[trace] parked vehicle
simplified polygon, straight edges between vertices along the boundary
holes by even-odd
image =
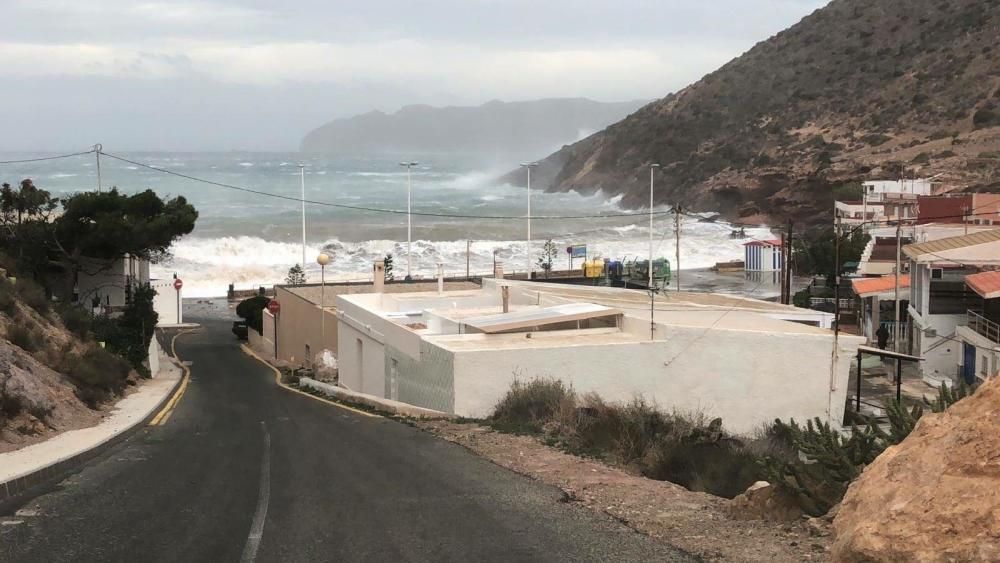
[[[240,340],[248,340],[248,330],[247,323],[245,320],[233,321],[232,331],[235,336]]]

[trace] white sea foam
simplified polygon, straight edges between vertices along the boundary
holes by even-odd
[[[270,241],[258,237],[240,236],[213,238],[187,237],[174,244],[172,260],[153,267],[155,276],[168,277],[175,271],[184,278],[186,296],[202,297],[222,295],[231,282],[241,289],[282,282],[290,266],[301,261],[301,244]],[[307,248],[306,272],[311,282],[319,280],[319,268],[312,260],[322,250],[331,255],[332,260],[326,271],[327,280],[369,280],[373,261],[390,253],[394,255],[396,276],[403,277],[406,269],[406,242],[385,240],[370,240],[356,243],[330,240],[321,245],[310,244]],[[689,220],[682,225],[681,250],[682,264],[685,269],[708,267],[720,261],[742,258],[742,240],[729,238],[730,228],[725,225]],[[632,225],[590,234],[553,240],[560,250],[571,244],[587,244],[590,257],[619,258],[645,256],[648,251],[648,229]],[[411,268],[414,276],[434,277],[437,262],[442,262],[448,275],[465,275],[467,244],[466,240],[440,241],[414,240],[412,246]],[[494,254],[504,264],[506,272],[523,271],[526,267],[525,242],[517,240],[478,240],[471,243],[468,259],[471,274],[492,272]],[[674,241],[672,232],[664,222],[656,226],[656,254],[673,260]],[[756,238],[767,238],[771,236],[767,229],[747,229],[747,235]],[[567,268],[567,255],[561,251],[553,260],[557,269]],[[538,259],[544,240],[533,241],[533,257]]]

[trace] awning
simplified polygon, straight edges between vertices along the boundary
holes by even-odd
[[[985,299],[992,299],[1000,297],[1000,271],[990,271],[966,276],[965,281],[970,288]]]
[[[885,298],[893,299],[895,295],[895,275],[888,275],[888,276],[865,278],[857,278],[851,280],[853,290],[859,297],[865,298],[878,295],[880,299]],[[909,299],[910,275],[904,275],[900,277],[900,299],[904,298]]]
[[[566,322],[618,316],[623,314],[620,310],[591,303],[573,303],[557,306],[517,311],[473,318],[465,320],[464,324],[486,333],[496,333],[514,330],[527,329]]]

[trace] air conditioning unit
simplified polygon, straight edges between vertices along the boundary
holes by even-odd
[[[927,328],[922,331],[923,335],[930,338],[934,338],[938,336],[937,330],[934,328]]]

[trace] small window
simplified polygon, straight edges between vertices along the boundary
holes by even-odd
[[[942,279],[943,277],[943,269],[939,268],[932,268],[931,271],[931,278],[934,279]]]

